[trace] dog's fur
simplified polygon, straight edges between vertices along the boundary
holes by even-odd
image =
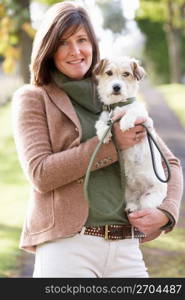
[[[167,190],[167,184],[159,181],[154,172],[152,164],[150,151],[147,138],[144,138],[144,140],[127,149],[120,152],[121,161],[123,161],[126,181],[125,193],[126,207],[126,211],[133,211],[145,208],[151,208],[159,206],[166,196]],[[109,59],[102,59],[95,67],[93,73],[96,79],[100,99],[104,104],[108,105],[122,101],[123,103],[127,98],[136,97],[139,86],[139,80],[144,76],[145,72],[136,59],[127,57],[121,57],[123,58]],[[156,136],[152,121],[148,114],[145,105],[136,101],[131,104],[114,108],[113,115],[122,111],[126,112],[120,121],[120,126],[121,130],[125,131],[135,126],[135,122],[138,117],[145,117],[148,119],[144,124],[151,129],[150,130],[154,137]],[[106,129],[108,128],[107,122],[109,118],[109,111],[103,111],[95,126],[98,138],[102,139]],[[155,158],[158,172],[161,177],[165,179],[165,176],[159,152],[153,146],[155,153]],[[103,142],[107,143],[110,141],[112,134],[110,130]]]

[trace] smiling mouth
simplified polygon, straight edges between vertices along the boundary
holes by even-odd
[[[79,59],[81,60],[70,61],[66,63],[74,65],[82,63],[84,60],[85,59]]]

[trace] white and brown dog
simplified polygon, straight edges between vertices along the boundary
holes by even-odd
[[[136,59],[127,57],[121,57],[123,58],[109,59],[102,59],[96,66],[93,72],[97,81],[97,85],[100,98],[106,108],[110,108],[103,111],[95,126],[98,138],[101,140],[105,132],[108,128],[108,121],[110,118],[110,109],[112,116],[120,112],[125,112],[120,121],[120,126],[121,130],[125,131],[135,126],[136,120],[140,117],[146,118],[145,126],[149,127],[152,134],[155,138],[156,135],[151,118],[149,118],[148,113],[143,103],[136,101],[134,101],[138,91],[139,85],[139,80],[144,76],[145,72]],[[123,163],[126,179],[125,193],[126,207],[126,211],[134,211],[139,209],[156,207],[160,205],[166,196],[167,190],[167,184],[159,181],[156,176],[153,169],[150,151],[147,138],[144,138],[141,142],[134,145],[134,146],[120,152],[120,158]],[[153,147],[157,169],[160,177],[165,178],[164,170],[162,166],[161,157],[159,153],[155,147]],[[110,141],[112,134],[110,130],[103,142],[107,143]],[[124,106],[119,106],[121,102]]]

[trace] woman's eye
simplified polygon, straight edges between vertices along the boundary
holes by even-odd
[[[88,41],[84,38],[82,38],[78,40],[80,41],[78,42],[82,42],[81,43]]]
[[[112,76],[113,74],[114,73],[110,70],[105,73],[109,76]]]
[[[127,77],[131,74],[129,72],[125,72],[121,75],[123,75],[123,77]]]

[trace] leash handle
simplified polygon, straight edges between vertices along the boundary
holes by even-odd
[[[167,160],[161,150],[155,139],[147,127],[143,124],[137,124],[144,127],[147,133],[147,137],[150,149],[152,162],[153,168],[156,176],[161,182],[166,183],[170,180],[171,176],[170,166]],[[162,179],[159,175],[157,170],[157,166],[156,165],[154,152],[152,142],[156,147],[164,161],[165,164],[167,168],[167,177],[166,179]]]

